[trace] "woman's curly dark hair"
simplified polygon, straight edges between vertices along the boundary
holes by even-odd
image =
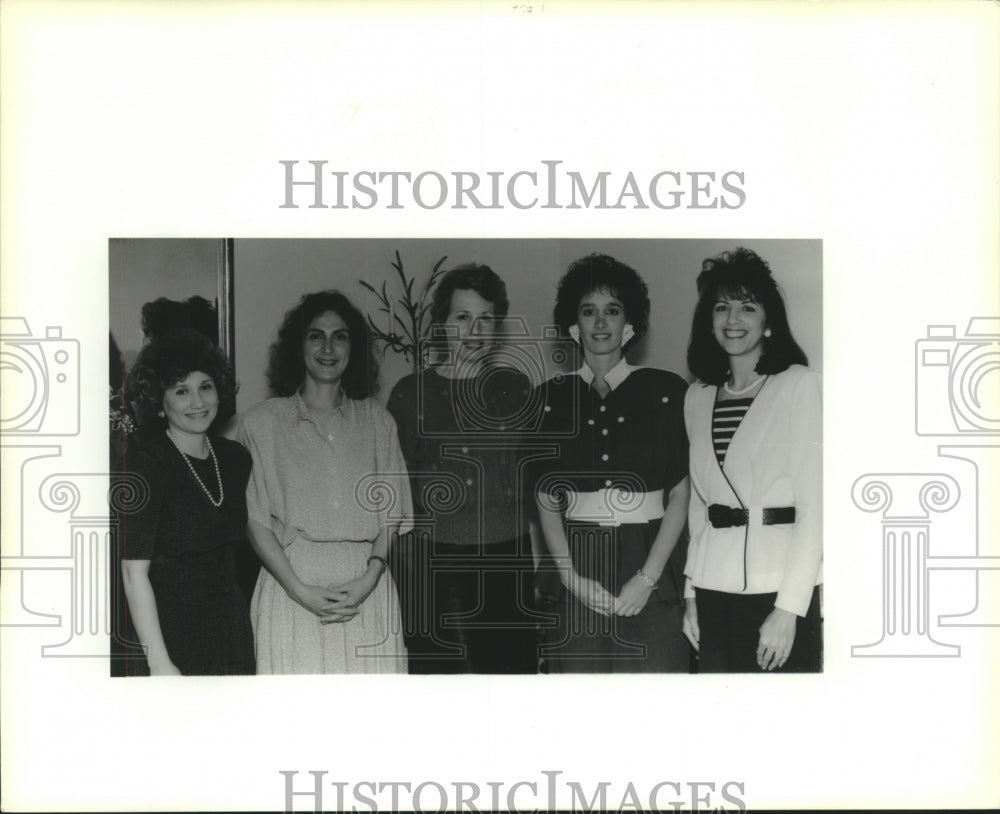
[[[186,379],[191,373],[202,372],[211,377],[218,393],[220,405],[229,402],[234,398],[237,388],[231,367],[223,352],[212,342],[197,331],[183,330],[168,333],[146,344],[139,353],[125,380],[125,397],[136,417],[140,430],[147,433],[164,430],[168,421],[162,416],[164,397],[167,389]]]
[[[749,300],[760,304],[764,310],[766,326],[772,334],[763,339],[762,353],[755,369],[760,374],[778,374],[794,364],[808,365],[807,356],[792,336],[783,297],[767,262],[751,250],[740,247],[703,261],[697,284],[699,298],[694,314],[687,356],[688,367],[691,373],[703,382],[717,385],[725,382],[729,374],[729,358],[715,339],[712,322],[713,309],[719,299]]]
[[[577,324],[579,304],[585,296],[596,291],[606,291],[623,303],[626,321],[633,326],[634,335],[623,347],[623,352],[641,339],[648,330],[650,309],[650,301],[646,284],[634,269],[610,256],[595,253],[574,261],[559,282],[553,316],[555,322],[564,336],[568,335],[569,326]]]
[[[445,322],[450,312],[452,296],[455,290],[473,290],[481,297],[492,304],[494,308],[494,316],[505,317],[510,309],[505,283],[490,267],[483,264],[467,263],[452,268],[439,281],[434,291],[430,312],[432,324],[440,324]]]
[[[170,332],[180,330],[194,330],[216,343],[219,333],[217,312],[213,304],[202,296],[193,296],[184,301],[177,301],[162,297],[144,304],[141,310],[141,324],[144,337],[149,340],[154,340]]]
[[[307,330],[314,319],[328,311],[336,313],[346,324],[350,339],[350,359],[341,381],[342,390],[347,397],[359,400],[370,396],[378,390],[378,364],[374,355],[374,345],[369,327],[360,311],[341,292],[331,289],[304,295],[296,306],[287,312],[279,329],[277,339],[270,347],[267,375],[272,393],[282,397],[292,396],[302,385],[306,374],[303,356],[303,344]]]

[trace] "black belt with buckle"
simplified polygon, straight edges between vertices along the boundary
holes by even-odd
[[[718,504],[710,504],[708,508],[708,517],[711,524],[714,528],[723,528],[738,527],[747,525],[749,518],[749,511],[744,508],[734,508]],[[780,507],[778,508],[764,508],[762,514],[762,525],[794,524],[796,513],[794,507]]]

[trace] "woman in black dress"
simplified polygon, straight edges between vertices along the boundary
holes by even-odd
[[[553,563],[542,571],[539,585],[558,623],[546,630],[542,655],[550,672],[687,672],[690,653],[681,631],[685,518],[688,500],[687,442],[683,421],[685,381],[671,372],[630,366],[623,355],[647,330],[650,306],[646,286],[635,270],[607,255],[590,255],[573,263],[559,284],[553,319],[582,348],[583,366],[572,375],[554,377],[542,386],[544,405],[542,435],[559,452],[536,468],[535,491],[541,531]]]
[[[254,670],[253,639],[247,602],[238,585],[235,558],[236,546],[246,546],[247,511],[245,494],[251,466],[249,453],[239,444],[208,434],[221,402],[235,393],[233,377],[225,357],[208,339],[192,331],[181,331],[153,341],[142,349],[126,381],[127,400],[135,407],[143,443],[130,449],[124,470],[140,476],[145,482],[145,498],[125,517],[122,550],[122,572],[134,636],[144,647],[147,659],[129,660],[127,674],[178,675],[252,674]]]
[[[396,573],[409,658],[409,673],[533,673],[537,671],[536,634],[531,614],[533,565],[526,521],[520,514],[517,435],[525,421],[531,387],[525,375],[502,363],[493,325],[508,312],[505,283],[486,265],[468,264],[451,269],[439,282],[432,306],[432,332],[440,337],[437,363],[398,382],[387,404],[396,421],[400,442],[410,476],[415,513],[414,531],[399,538]]]

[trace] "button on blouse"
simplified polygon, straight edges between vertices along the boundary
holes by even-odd
[[[682,378],[670,372],[649,368],[626,368],[625,375],[603,399],[579,373],[552,379],[542,385],[542,399],[547,408],[543,417],[541,436],[556,446],[556,455],[533,468],[533,477],[538,487],[544,475],[559,473],[558,481],[580,492],[595,491],[615,485],[634,491],[669,490],[688,474],[688,444],[683,415],[684,396],[687,386]]]

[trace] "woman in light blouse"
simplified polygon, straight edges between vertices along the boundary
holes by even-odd
[[[820,375],[806,367],[806,356],[791,335],[784,303],[767,263],[752,251],[741,248],[705,260],[697,282],[699,298],[693,320],[687,365],[699,381],[688,389],[684,412],[690,441],[691,493],[689,520],[691,539],[687,563],[685,631],[699,651],[699,672],[820,671],[822,658],[819,595],[822,562],[821,463],[822,428]]]
[[[411,516],[409,485],[393,419],[372,397],[378,375],[370,335],[363,317],[344,295],[332,290],[306,295],[286,316],[271,351],[269,378],[276,397],[252,407],[242,421],[241,439],[252,455],[253,467],[247,493],[250,539],[264,565],[251,604],[258,673],[406,672],[405,650],[400,633],[398,601],[390,577],[385,574],[388,548],[403,518]]]

